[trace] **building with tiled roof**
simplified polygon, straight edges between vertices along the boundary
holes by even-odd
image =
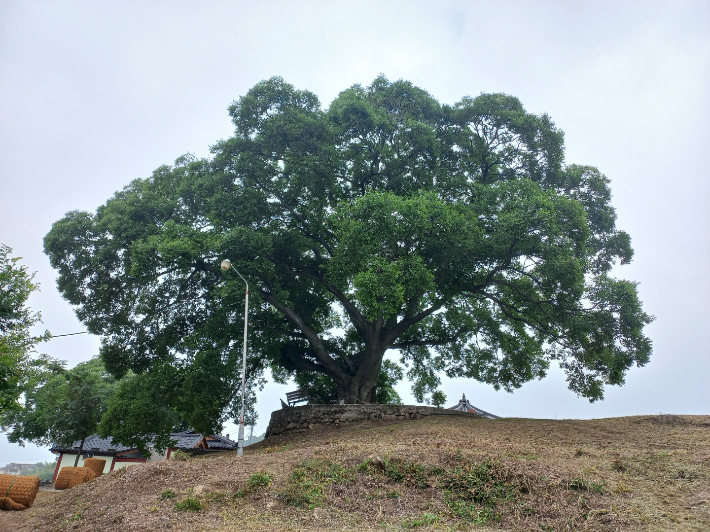
[[[18,475],[33,468],[37,464],[15,463],[10,463],[5,466],[0,468],[0,474]]]
[[[473,413],[491,419],[499,419],[499,417],[489,413],[473,405],[466,399],[465,394],[462,394],[462,399],[455,405],[448,409]]]
[[[78,466],[82,466],[85,458],[97,458],[106,460],[105,473],[124,467],[169,459],[174,451],[203,452],[217,452],[237,449],[237,442],[230,440],[228,436],[215,435],[206,436],[191,430],[169,434],[175,443],[162,454],[149,447],[151,454],[147,458],[136,448],[128,447],[113,441],[113,437],[102,438],[95,434],[86,438],[80,454],[81,441],[76,441],[69,447],[64,447],[56,444],[49,450],[58,456],[55,472],[55,479],[61,467],[74,465],[77,456],[80,452]]]

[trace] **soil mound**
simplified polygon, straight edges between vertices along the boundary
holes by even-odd
[[[264,531],[269,530],[568,530],[591,531],[632,530],[710,530],[710,465],[704,457],[710,456],[710,439],[706,430],[710,416],[679,416],[681,423],[653,423],[642,417],[578,421],[570,420],[488,419],[433,416],[401,423],[367,422],[339,428],[328,427],[271,437],[245,450],[243,459],[230,452],[203,456],[179,462],[170,460],[119,470],[59,493],[23,512],[4,512],[0,518],[14,517],[9,530],[141,531],[170,530]]]

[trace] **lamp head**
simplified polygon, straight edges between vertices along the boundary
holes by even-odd
[[[221,263],[221,267],[222,271],[228,271],[231,267],[232,266],[230,261],[225,259]]]

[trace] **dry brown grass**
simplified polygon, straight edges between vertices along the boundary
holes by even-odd
[[[301,530],[590,530],[710,530],[710,416],[660,416],[578,421],[512,419],[492,420],[449,417],[436,417],[393,424],[381,423],[322,429],[274,437],[246,449],[242,460],[232,453],[203,457],[181,462],[168,461],[121,470],[51,497],[40,497],[31,510],[0,515],[0,525],[23,531],[216,530],[222,531]],[[177,510],[176,502],[196,510]]]

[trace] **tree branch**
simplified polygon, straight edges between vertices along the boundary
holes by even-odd
[[[342,379],[344,375],[342,371],[335,362],[329,355],[326,350],[321,339],[313,329],[309,327],[297,313],[287,305],[277,300],[270,292],[260,289],[260,293],[265,300],[281,312],[295,325],[302,331],[314,351],[314,355],[328,373],[333,377]]]
[[[416,291],[412,298],[409,300],[407,310],[405,314],[405,318],[411,317],[415,312],[417,308],[418,304],[425,292],[423,289],[421,289]]]
[[[562,336],[554,333],[548,329],[541,326],[541,325],[530,320],[522,317],[520,311],[516,308],[508,305],[497,297],[489,293],[483,292],[484,297],[496,303],[505,316],[512,320],[525,324],[540,333],[553,339],[558,340],[562,338]],[[517,316],[510,312],[510,308],[514,309],[518,314]]]
[[[290,331],[286,329],[280,328],[271,328],[269,329],[273,332],[279,333],[283,335],[306,340],[308,339],[306,335],[305,334],[294,331]]]
[[[403,349],[414,346],[431,346],[446,345],[460,338],[465,333],[470,331],[467,329],[463,329],[458,331],[452,336],[448,338],[435,340],[434,339],[414,340],[408,340],[400,342],[396,344],[392,344],[389,348],[396,349]]]
[[[388,346],[392,343],[411,326],[426,318],[436,311],[443,307],[447,300],[448,299],[442,299],[430,307],[410,318],[405,318],[392,328],[385,333],[383,341]]]
[[[286,268],[289,274],[294,275],[299,275],[315,281],[319,283],[338,299],[345,309],[349,316],[354,327],[363,338],[367,338],[368,332],[368,323],[366,319],[353,303],[340,290],[324,279],[316,275],[307,272],[299,271],[295,271],[285,264],[279,263]]]

